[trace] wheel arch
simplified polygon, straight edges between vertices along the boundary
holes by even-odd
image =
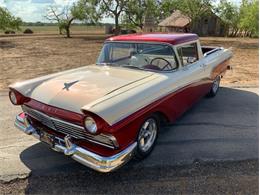
[[[164,125],[170,122],[170,119],[169,118],[164,112],[160,111],[156,111],[152,114],[158,116],[159,121],[161,125]]]

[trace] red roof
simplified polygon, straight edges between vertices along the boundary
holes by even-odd
[[[105,41],[127,41],[146,42],[164,42],[169,43],[174,45],[190,41],[197,40],[199,37],[195,34],[186,33],[178,34],[157,33],[142,34],[136,33],[138,34],[133,34],[114,36],[109,38]]]

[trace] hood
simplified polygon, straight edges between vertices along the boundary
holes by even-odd
[[[112,93],[117,96],[117,91],[121,90],[120,91],[130,85],[132,86],[130,87],[137,86],[139,82],[144,82],[143,80],[147,79],[154,74],[150,72],[141,71],[124,68],[103,66],[88,66],[88,67],[75,71],[63,74],[42,82],[42,83],[36,86],[31,93],[31,98],[41,102],[47,104],[68,110],[80,113],[83,106],[99,99],[107,95]]]

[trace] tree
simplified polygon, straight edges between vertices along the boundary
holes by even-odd
[[[64,6],[61,10],[56,7],[51,6],[48,8],[47,15],[45,16],[48,20],[57,22],[59,27],[59,31],[61,35],[64,29],[65,30],[67,38],[70,38],[70,29],[71,25],[74,20],[79,20],[89,22],[89,21],[93,23],[100,19],[100,15],[98,13],[96,9],[97,1],[95,0],[81,0],[76,3],[74,3],[72,7],[66,6]]]
[[[79,0],[71,9],[72,14],[76,19],[90,23],[95,23],[100,20],[102,15],[100,9],[98,9],[98,0]]]
[[[191,20],[191,28],[193,29],[194,22],[195,23],[203,17],[207,15],[212,12],[212,0],[191,0],[193,1],[187,0],[181,0],[179,4],[178,9],[182,11],[182,13],[189,17]]]
[[[153,17],[155,21],[155,23],[159,23],[159,22],[161,18],[161,13],[160,6],[161,2],[159,0],[155,1],[157,0],[146,0],[146,7],[145,16],[153,16]]]
[[[247,0],[243,0],[240,8],[240,12],[241,18],[240,16],[239,26],[244,33],[244,36],[250,36],[250,37],[259,35],[259,20],[258,22],[259,14],[259,1],[257,0],[250,0],[252,1]]]
[[[56,7],[50,6],[47,13],[46,18],[51,21],[55,21],[58,23],[59,29],[60,34],[62,34],[62,30],[65,30],[67,38],[70,38],[70,28],[73,21],[76,20],[95,22],[101,17],[97,14],[95,5],[97,4],[97,1],[91,0],[80,0],[71,7],[67,6],[64,6],[61,11]]]
[[[135,27],[139,27],[142,30],[144,26],[144,23],[145,17],[148,13],[150,10],[150,12],[154,11],[152,15],[156,15],[156,10],[152,9],[154,8],[155,1],[151,0],[129,0],[126,5],[123,21],[123,22],[128,23]]]
[[[155,20],[155,23],[158,23],[161,17],[160,5],[161,3],[160,1],[150,0],[128,0],[124,13],[123,18],[123,23],[128,24],[128,26],[131,26],[140,28],[141,30],[143,29],[146,16],[150,16],[152,15]]]
[[[144,20],[146,8],[146,4],[145,0],[129,0],[125,9],[125,13],[123,18],[123,22],[130,25],[130,26],[132,25],[134,27],[139,27],[142,31],[144,24]]]
[[[125,0],[100,0],[100,2],[99,4],[101,12],[102,12],[108,16],[112,16],[114,18],[115,22],[115,34],[119,34],[120,31],[119,20],[120,15],[124,12],[127,4],[127,1]]]
[[[7,9],[3,8],[0,7],[0,30],[12,29],[13,30],[20,30],[20,26],[21,26],[23,22],[22,21],[19,17],[12,16],[11,14]]]
[[[231,36],[237,36],[237,34],[239,30],[239,25],[240,17],[239,8],[234,4],[226,0],[221,0],[217,7],[215,8],[216,12],[220,17],[224,23],[225,25],[225,29],[230,29],[231,31]],[[226,35],[230,35],[228,31]]]
[[[180,8],[180,4],[183,3],[179,1],[181,0],[162,0],[160,6],[159,10],[160,9],[161,18],[164,18],[169,16],[176,10]]]
[[[68,6],[64,7],[60,12],[59,9],[57,7],[51,6],[49,7],[48,8],[47,15],[45,16],[48,20],[57,22],[58,24],[59,29],[59,33],[62,34],[62,31],[65,30],[67,38],[70,38],[70,28],[72,23],[75,18],[72,14]]]

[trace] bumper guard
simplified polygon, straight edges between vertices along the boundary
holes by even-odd
[[[59,140],[58,143],[55,142],[52,148],[55,151],[64,153],[64,154],[72,157],[73,159],[86,166],[100,172],[110,172],[118,168],[130,160],[136,147],[137,143],[135,142],[122,151],[112,156],[107,157],[101,156],[95,153],[94,153],[74,144],[70,141],[70,136],[67,136],[63,139],[56,137],[54,138],[58,140]],[[28,135],[31,135],[40,140],[40,136],[34,128],[28,122],[24,114],[25,113],[22,113],[16,116],[15,125],[17,128]]]

